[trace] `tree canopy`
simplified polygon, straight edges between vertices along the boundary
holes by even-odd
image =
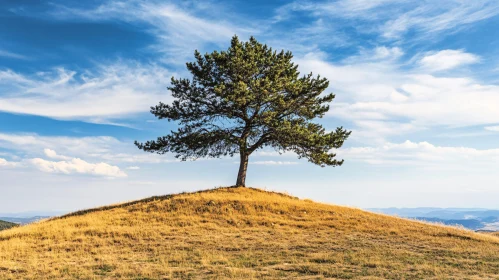
[[[170,89],[174,100],[171,104],[160,103],[150,109],[157,118],[177,122],[179,127],[165,136],[144,143],[134,142],[142,150],[161,154],[170,153],[183,160],[205,157],[215,157],[240,155],[240,166],[236,185],[244,187],[249,156],[258,149],[268,146],[280,152],[291,151],[317,165],[323,166],[337,166],[343,163],[331,150],[340,148],[351,133],[342,127],[328,132],[322,125],[312,122],[315,118],[321,118],[330,110],[329,104],[335,97],[333,93],[323,94],[329,85],[328,79],[311,74],[300,76],[297,65],[292,62],[293,54],[288,51],[276,51],[252,37],[246,43],[233,36],[230,47],[225,51],[202,54],[195,50],[195,61],[186,63],[187,68],[192,75],[192,79],[172,77]]]

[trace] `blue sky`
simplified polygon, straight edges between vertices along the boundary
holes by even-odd
[[[68,211],[155,195],[235,184],[238,158],[207,159],[191,162],[179,162],[171,155],[160,156],[141,152],[133,144],[134,140],[144,141],[168,133],[175,124],[156,120],[148,112],[151,105],[172,100],[167,89],[171,76],[188,77],[184,63],[192,60],[194,50],[208,52],[227,48],[234,33],[245,41],[251,35],[273,47],[292,51],[301,72],[319,74],[330,79],[330,89],[337,96],[327,116],[319,121],[329,130],[341,125],[353,131],[351,138],[337,154],[346,161],[341,168],[319,168],[289,153],[278,155],[275,151],[264,149],[251,156],[247,184],[331,203],[361,207],[496,207],[499,190],[499,2],[447,0],[437,1],[353,0],[321,1],[111,1],[0,1],[0,212],[45,211]]]

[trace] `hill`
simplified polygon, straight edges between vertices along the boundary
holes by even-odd
[[[0,221],[0,231],[3,230],[8,229],[14,227],[18,226],[17,225],[17,224],[1,220]]]
[[[151,198],[139,201],[78,212],[62,217],[0,232],[0,279],[105,279],[238,278],[270,279],[281,278],[306,279],[329,278],[397,279],[494,278],[499,277],[499,238],[491,235],[366,212],[361,210],[318,203],[308,200],[301,200],[287,195],[248,188],[221,188],[214,190]]]

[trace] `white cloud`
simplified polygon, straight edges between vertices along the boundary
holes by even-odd
[[[260,165],[294,165],[299,164],[298,162],[284,161],[252,161],[251,164]]]
[[[83,174],[108,177],[112,178],[121,177],[127,177],[127,174],[121,170],[118,166],[114,166],[104,162],[96,163],[90,163],[80,158],[73,158],[60,155],[55,151],[51,149],[44,149],[43,152],[49,158],[54,159],[58,159],[61,161],[51,161],[36,157],[37,158],[30,158],[34,155],[29,152],[26,156],[27,159],[17,162],[10,162],[0,157],[0,167],[27,167],[32,166],[41,171],[49,173],[72,174]],[[28,142],[33,143],[36,148],[36,142],[30,141],[24,141],[24,143]],[[0,148],[2,143],[0,139]],[[13,138],[17,140],[21,138]]]
[[[27,78],[22,75],[15,72],[9,69],[6,70],[4,70],[0,71],[0,86],[10,85],[11,83],[18,84],[23,84],[27,86],[33,85],[32,84],[31,80]]]
[[[388,38],[398,37],[411,30],[415,30],[425,34],[434,34],[448,30],[455,32],[461,27],[499,15],[499,2],[491,0],[464,1],[454,0],[443,0],[436,4],[430,1],[419,1],[417,5],[412,7],[404,13],[394,13],[394,18],[388,21],[381,27],[382,35]],[[390,1],[393,3],[397,1]]]
[[[252,155],[252,156],[263,157],[296,157],[299,156],[295,153],[291,151],[279,152],[275,150],[269,149],[271,148],[267,148],[263,150],[255,151]]]
[[[412,30],[411,37],[422,37],[439,34],[443,32],[451,33],[456,32],[469,25],[495,16],[499,14],[499,2],[492,0],[462,1],[458,0],[442,0],[437,3],[430,1],[382,0],[340,0],[336,1],[297,1],[283,6],[276,11],[275,21],[291,20],[295,12],[306,11],[317,18],[327,19],[336,18],[345,19],[339,23],[349,27],[353,25],[362,33],[375,33],[387,39],[399,39]]]
[[[111,177],[127,177],[127,174],[125,172],[121,171],[119,167],[110,165],[106,163],[89,163],[83,160],[78,158],[74,158],[70,160],[66,161],[49,161],[39,158],[35,158],[28,161],[41,171],[51,173],[76,174],[85,174],[98,176]]]
[[[0,49],[0,57],[4,57],[16,59],[27,60],[28,58],[29,57],[19,54],[4,50]]]
[[[374,53],[372,57],[375,59],[391,59],[398,58],[404,54],[404,52],[398,47],[391,47],[380,46],[382,47],[377,47],[374,49]]]
[[[59,155],[56,152],[56,151],[49,149],[44,149],[44,152],[46,156],[52,159],[69,160],[70,158],[70,157]]]
[[[75,137],[53,136],[42,136],[34,134],[6,134],[0,133],[0,148],[25,152],[26,157],[37,157],[46,156],[50,158],[66,160],[76,157],[96,161],[102,161],[114,163],[114,164],[127,163],[131,164],[144,163],[176,162],[176,160],[170,159],[169,156],[146,153],[136,148],[132,140],[128,141],[121,141],[113,137],[104,136],[94,137]],[[59,155],[55,150],[59,151],[63,156]],[[40,151],[45,151],[41,155]]]
[[[429,165],[441,167],[451,167],[460,166],[464,168],[475,166],[484,166],[495,170],[499,164],[499,149],[478,149],[466,147],[458,147],[438,146],[425,142],[413,142],[408,140],[402,143],[388,143],[375,147],[356,147],[337,150],[338,155],[348,160],[354,160],[361,161],[372,164],[407,165],[418,165],[427,167]]]
[[[366,142],[380,144],[384,143],[389,137],[397,136],[401,135],[405,135],[426,130],[426,127],[422,125],[416,125],[412,123],[407,123],[394,121],[384,120],[368,120],[360,119],[354,121],[356,127],[352,129],[352,134],[350,138],[358,142]]]
[[[140,167],[138,166],[129,166],[131,167],[127,167],[126,169],[131,170],[140,170]]]
[[[484,128],[486,129],[485,130],[496,132],[499,132],[499,126],[489,126]]]
[[[20,166],[20,163],[16,162],[12,162],[5,160],[7,159],[0,158],[0,168],[3,167],[11,168]]]
[[[267,22],[262,22],[260,25],[267,28],[266,30],[262,31],[262,35],[257,36],[258,39],[263,41],[277,50],[283,49],[288,50],[292,50],[294,55],[301,54],[305,54],[309,52],[318,52],[322,49],[329,47],[337,48],[351,46],[352,42],[348,36],[343,30],[339,29],[339,27],[335,22],[328,19],[320,18],[309,24],[301,27],[283,29],[275,28]],[[329,54],[324,53],[324,57]]]
[[[127,174],[118,167],[104,162],[94,163],[90,163],[80,158],[73,158],[66,156],[60,155],[54,150],[46,148],[43,152],[45,156],[51,159],[56,159],[61,161],[53,161],[47,160],[37,157],[33,158],[34,155],[31,149],[26,149],[27,154],[25,156],[27,159],[17,162],[10,162],[0,157],[0,167],[27,167],[32,166],[37,168],[38,170],[49,173],[72,174],[83,174],[108,177],[112,178],[121,177],[127,177]],[[14,136],[8,140],[20,140],[20,143],[15,143],[23,146],[23,143],[30,143],[31,148],[37,149],[35,148],[44,141],[37,141],[35,136],[28,136],[27,140],[23,141],[22,137],[18,136]],[[0,134],[0,148],[5,142],[5,135]],[[61,143],[60,139],[54,138],[57,146],[57,142]],[[15,150],[17,146],[9,147]],[[84,155],[85,151],[79,151]],[[78,140],[83,142],[86,140]]]
[[[471,77],[461,76],[456,73],[451,73],[447,76],[443,75],[437,76],[429,74],[417,67],[408,70],[406,65],[401,65],[389,59],[376,61],[376,63],[357,61],[349,63],[331,63],[312,54],[297,59],[301,72],[306,73],[310,72],[319,73],[330,81],[330,86],[329,90],[337,94],[337,98],[332,104],[329,115],[339,117],[353,122],[355,126],[350,128],[356,130],[352,136],[360,135],[358,130],[365,134],[359,138],[376,137],[382,142],[386,141],[385,136],[415,132],[438,126],[456,127],[488,124],[497,122],[499,115],[496,104],[499,104],[499,86],[480,82]]]
[[[55,159],[63,159],[60,161],[52,161],[39,158],[33,158],[24,160],[21,162],[10,162],[4,159],[0,158],[0,167],[23,167],[32,166],[43,172],[65,174],[82,174],[114,178],[123,177],[127,177],[127,174],[121,170],[118,166],[114,166],[103,162],[97,163],[90,163],[79,158],[72,158],[59,155],[53,150],[49,149],[45,149],[44,152],[47,157]]]
[[[374,20],[380,17],[380,14],[386,15],[388,9],[380,10],[381,14],[374,13],[371,11],[393,2],[395,0],[340,0],[338,1],[295,1],[285,5],[277,9],[275,19],[278,21],[289,20],[294,12],[305,11],[311,12],[314,16],[331,16],[349,19],[355,19]]]
[[[2,92],[0,96],[0,111],[36,115],[62,119],[76,119],[100,123],[107,122],[111,119],[148,111],[150,106],[160,101],[169,102],[169,96],[167,88],[172,73],[165,69],[156,65],[149,65],[119,62],[111,65],[99,65],[94,72],[85,71],[80,73],[61,68],[48,72],[38,73],[34,75],[25,75],[8,70],[0,72],[0,88]]]
[[[404,51],[398,47],[379,46],[372,49],[361,48],[358,55],[354,55],[347,58],[343,60],[344,65],[345,64],[370,63],[381,61],[394,61],[398,59],[404,55]]]
[[[77,18],[95,21],[102,21],[115,20],[133,23],[147,23],[150,27],[150,32],[157,38],[158,43],[152,46],[153,49],[163,54],[168,63],[183,64],[186,57],[192,57],[194,49],[202,49],[207,44],[212,43],[225,45],[235,33],[241,36],[258,33],[255,29],[250,28],[251,22],[247,22],[243,25],[236,25],[227,20],[234,14],[225,10],[219,5],[213,6],[196,3],[191,5],[186,3],[161,1],[132,1],[107,1],[93,9],[78,9],[59,6],[54,15],[62,19],[72,19]],[[238,22],[244,22],[243,18],[237,17]]]
[[[34,154],[45,149],[57,150],[62,151],[63,154],[69,154],[79,156],[86,154],[91,156],[92,153],[100,155],[113,152],[113,147],[120,147],[123,143],[116,139],[116,138],[103,136],[97,137],[77,137],[55,136],[42,136],[35,134],[10,134],[0,133],[0,147],[8,149],[23,151],[29,154]]]
[[[480,61],[479,57],[473,54],[464,52],[463,50],[443,50],[436,53],[425,55],[420,61],[421,66],[426,70],[433,71],[439,71],[451,69],[455,68],[462,65],[471,64],[476,63]]]

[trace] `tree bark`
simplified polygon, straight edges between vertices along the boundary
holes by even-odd
[[[244,152],[241,152],[240,155],[240,165],[237,179],[236,186],[240,186],[245,187],[246,172],[247,172],[248,161],[249,155]]]

